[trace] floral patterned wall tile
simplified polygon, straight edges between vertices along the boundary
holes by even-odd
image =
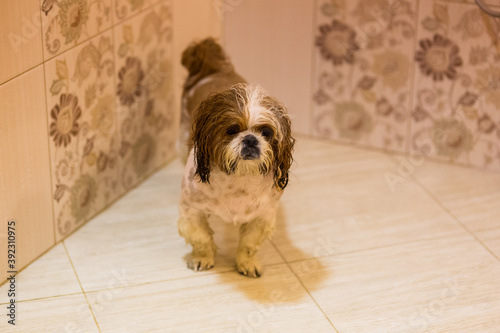
[[[171,59],[172,55],[170,7],[166,3],[116,27],[65,53],[46,63],[46,75],[51,159],[53,180],[52,189],[54,204],[56,236],[60,240],[172,157],[174,153],[175,131],[177,115],[172,108]]]
[[[498,10],[498,8],[494,8],[496,5],[496,7],[500,7],[500,0],[479,0],[484,4],[491,6],[491,9]],[[476,3],[476,0],[444,0],[447,1],[462,3],[466,2],[471,3]]]
[[[420,6],[417,50],[415,54],[416,66],[411,132],[411,149],[415,152],[421,151],[429,155],[446,161],[496,170],[500,170],[500,83],[500,45],[497,40],[500,33],[500,19],[495,19],[485,14],[474,4],[464,4],[436,1],[424,1]]]
[[[159,1],[160,0],[113,0],[114,6],[115,23],[119,22],[135,13],[148,7]]]
[[[44,57],[46,60],[51,58],[98,34],[98,33],[112,26],[112,0],[43,0],[41,7],[42,15]]]
[[[416,33],[415,3],[403,0],[375,0],[371,1],[319,0],[317,9],[316,52],[313,105],[313,135],[358,144],[372,146],[389,150],[406,152],[411,100],[411,82],[414,41]]]
[[[125,164],[122,175],[122,181],[127,188],[136,183],[146,175],[164,163],[174,155],[179,113],[173,110],[172,23],[172,15],[170,2],[164,2],[125,22],[114,28],[115,42],[117,107],[121,120],[120,154]]]
[[[123,163],[119,155],[119,136],[115,105],[114,64],[113,56],[112,33],[109,31],[45,63],[47,96],[52,174],[52,191],[54,203],[56,236],[58,241],[101,209],[108,203],[123,192],[125,188],[117,177]]]

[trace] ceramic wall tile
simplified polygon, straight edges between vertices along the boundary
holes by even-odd
[[[39,2],[41,3],[43,38],[43,42],[44,56],[45,60],[49,59],[63,52],[109,28],[112,24],[112,0],[61,0],[57,1],[53,0],[44,0]]]
[[[494,7],[500,7],[500,0],[481,0],[481,2],[485,4],[489,7],[494,10],[498,10],[499,9]],[[458,3],[475,3],[475,0],[444,0],[446,1]]]
[[[52,189],[55,217],[55,228],[58,241],[97,212],[127,188],[118,179],[123,163],[119,153],[119,118],[115,106],[114,66],[112,36],[110,30],[46,63],[46,78],[50,142],[53,180]]]
[[[40,23],[39,0],[21,0],[17,1],[6,1],[2,3],[2,10],[0,13],[0,60],[0,84],[29,69],[37,65],[42,63],[42,44],[40,28]]]
[[[464,4],[436,1],[423,1],[420,7],[415,65],[414,102],[412,113],[411,136],[411,151],[422,151],[431,156],[446,161],[500,171],[500,115],[497,111],[500,106],[500,50],[498,42],[498,35],[500,31],[500,19],[495,19],[485,14],[474,4]]]
[[[48,62],[46,66],[47,97],[50,126],[52,170],[53,176],[53,193],[57,239],[61,239],[170,158],[174,152],[174,136],[175,116],[171,107],[170,61],[171,53],[170,7],[162,5],[114,28],[104,33]]]
[[[314,39],[312,33],[314,17],[314,1],[304,0],[255,0],[251,1],[220,1],[218,9],[224,14],[223,27],[226,50],[234,64],[237,71],[249,82],[260,84],[271,94],[283,102],[286,106],[290,115],[294,131],[302,133],[309,133],[310,123],[310,115],[308,111],[311,105],[310,97],[311,93],[312,57],[311,47]]]
[[[181,105],[182,86],[188,74],[187,70],[181,65],[181,56],[184,49],[191,43],[196,40],[200,40],[209,36],[220,38],[222,26],[218,10],[219,7],[213,4],[225,5],[221,2],[215,2],[203,0],[172,0],[172,5],[175,13],[173,16],[174,27],[173,42],[175,51],[173,56],[174,86],[174,106],[175,110],[180,110]]]
[[[416,31],[416,2],[379,0],[375,1],[357,1],[319,0],[316,5],[317,17],[315,33],[315,60],[314,89],[312,115],[312,133],[316,136],[338,140],[355,144],[366,145],[396,151],[405,151],[407,142],[407,130],[410,114],[413,48]]]
[[[160,0],[113,0],[114,6],[114,18],[115,24],[127,18],[136,13],[137,13],[151,5],[159,1]]]
[[[4,282],[8,270],[19,270],[36,258],[54,244],[53,215],[50,188],[50,174],[48,145],[47,122],[45,107],[43,68],[41,65],[20,76],[0,86],[0,222],[0,284]],[[15,221],[15,225],[11,226],[14,230],[16,249],[15,268],[7,267],[7,243],[8,221]]]
[[[173,54],[172,39],[172,20],[171,3],[166,1],[115,27],[114,31],[116,67],[115,65],[117,109],[122,120],[120,149],[125,165],[122,175],[122,181],[127,188],[136,183],[175,155],[175,143],[177,135],[178,112],[173,109],[173,83],[172,58]]]

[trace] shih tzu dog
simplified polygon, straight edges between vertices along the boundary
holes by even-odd
[[[207,38],[199,42],[193,43],[184,50],[181,60],[182,65],[188,70],[188,77],[183,86],[183,90],[181,106],[181,119],[179,141],[179,151],[182,161],[185,163],[192,145],[190,137],[192,124],[192,114],[194,110],[209,94],[226,90],[233,84],[246,82],[240,75],[236,73],[233,66],[221,46],[212,38]]]
[[[239,225],[240,238],[236,256],[236,268],[241,274],[252,277],[260,277],[262,273],[262,266],[256,255],[260,246],[274,231],[279,200],[288,182],[289,170],[293,160],[292,153],[295,140],[292,136],[290,119],[283,104],[271,97],[260,86],[238,83],[225,90],[212,93],[195,108],[192,117],[192,133],[191,137],[193,145],[188,158],[181,187],[181,198],[179,209],[178,231],[192,247],[192,252],[187,258],[188,267],[196,271],[209,269],[214,266],[214,259],[217,248],[212,237],[213,233],[208,223],[208,217],[213,215],[226,222]]]

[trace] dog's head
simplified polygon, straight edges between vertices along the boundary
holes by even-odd
[[[194,144],[194,153],[196,165],[196,173],[200,178],[202,182],[209,182],[210,171],[215,167],[230,175],[267,174],[273,171],[274,183],[278,188],[284,189],[288,182],[288,172],[293,160],[292,152],[295,141],[291,133],[291,123],[285,107],[277,100],[269,96],[258,86],[252,86],[244,84],[238,84],[223,92],[211,94],[194,112],[192,137]]]

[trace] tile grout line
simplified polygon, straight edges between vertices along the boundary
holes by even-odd
[[[112,21],[111,25],[107,28],[99,31],[95,34],[87,38],[67,49],[45,59],[44,51],[43,34],[43,29],[41,29],[42,41],[42,61],[31,67],[0,83],[0,87],[15,79],[23,75],[37,67],[46,63],[84,44],[119,25],[126,22],[142,13],[143,13],[157,5],[162,1],[158,1],[154,3],[141,9],[127,17],[115,23],[113,18],[111,19]]]
[[[412,174],[411,179],[434,201],[459,225],[470,235],[490,253],[496,260],[500,262],[500,258],[493,252],[479,239],[475,233],[470,230],[467,226],[444,205],[432,192],[415,177]]]
[[[43,62],[38,63],[35,65],[25,70],[20,73],[19,73],[12,77],[0,83],[0,87],[7,84],[8,83],[25,74],[39,66],[43,64],[45,62],[41,61]]]
[[[20,300],[16,300],[16,303],[21,303],[25,302],[38,301],[51,299],[69,296],[80,295],[83,293],[81,292],[77,292],[75,293],[70,293],[57,295],[42,297],[33,298],[29,299]],[[0,305],[3,305],[8,304],[10,303],[0,303]]]
[[[448,235],[425,238],[416,240],[379,246],[356,250],[337,253],[329,255],[314,256],[305,258],[291,260],[287,261],[271,240],[270,242],[275,248],[278,253],[284,261],[263,265],[263,267],[274,267],[274,266],[303,262],[309,260],[325,259],[347,254],[359,253],[398,246],[405,244],[411,244],[425,241],[436,240],[449,236]],[[175,278],[158,280],[111,288],[106,288],[86,291],[87,294],[111,290],[127,288],[153,284],[194,278],[219,274],[226,274],[236,271],[232,268],[228,268],[227,270],[217,271],[212,272],[208,271],[203,275],[199,275],[180,277]],[[63,294],[61,295],[50,296],[39,298],[27,299],[19,302],[24,302],[28,301],[46,299],[63,296],[74,295],[72,294]],[[0,305],[6,304],[8,303],[0,303]]]
[[[53,172],[52,163],[52,158],[50,140],[49,112],[48,108],[47,91],[47,82],[46,73],[45,62],[42,62],[43,74],[44,93],[45,107],[46,124],[47,142],[47,147],[49,166],[49,171],[50,187],[49,191],[51,200],[52,212],[53,243],[50,249],[57,244],[56,227],[55,210],[52,190],[54,187],[53,177],[52,172]],[[43,29],[40,29],[41,34],[42,52],[42,60],[45,56],[45,51],[43,45]],[[40,27],[43,27],[42,20],[41,10],[39,11],[40,21]],[[39,0],[39,5],[41,8],[41,0]]]
[[[108,209],[113,205],[119,201],[133,190],[137,188],[152,177],[158,172],[169,165],[173,161],[177,158],[175,155],[168,160],[154,169],[148,174],[147,174],[141,179],[124,192],[111,201],[99,211],[92,215],[84,222],[73,230],[68,234],[64,236],[64,238],[52,245],[48,248],[42,253],[31,261],[24,267],[18,271],[18,274],[23,270],[39,259],[60,243],[61,243],[82,228],[89,222],[94,219]],[[3,281],[0,281],[0,287],[8,281],[7,279]]]
[[[109,288],[105,288],[87,291],[86,294],[90,294],[95,293],[120,289],[124,289],[155,284],[190,279],[199,278],[207,276],[211,276],[219,274],[223,274],[234,273],[236,272],[234,268],[228,268],[227,270],[208,272],[210,271],[205,271],[206,273],[201,275],[197,275],[180,277],[175,278],[152,281],[124,286],[121,286]],[[76,293],[72,293],[56,295],[36,298],[26,299],[17,302],[23,302],[36,301],[61,297],[68,296],[83,294],[83,292],[78,292]],[[271,267],[281,265],[285,265],[285,262],[280,262],[264,265],[262,267]],[[7,303],[0,303],[0,305],[9,304]]]
[[[79,285],[86,300],[88,306],[99,332],[101,332],[100,328],[94,313],[90,304],[88,300],[88,298],[84,290],[73,263],[65,244],[64,240],[61,242],[65,250],[67,256],[74,272],[77,279]]]
[[[399,246],[408,244],[409,245],[416,244],[422,242],[444,239],[454,234],[445,234],[445,235],[423,238],[410,241],[406,241],[397,243],[389,244],[367,248],[356,250],[342,252],[317,256],[314,256],[305,258],[290,260],[284,262],[292,263],[296,263],[303,262],[308,260],[312,260],[323,259],[331,258],[343,255],[347,255],[361,253],[376,250],[386,249]]]
[[[273,246],[280,256],[286,265],[299,282],[303,288],[307,293],[311,299],[327,320],[331,325],[334,328],[335,332],[340,333],[330,319],[319,305],[311,293],[306,287],[303,282],[289,264],[284,257],[275,244],[270,239],[269,241]]]
[[[416,70],[417,65],[415,62],[411,69],[410,78],[411,78],[409,90],[409,117],[407,125],[407,130],[406,137],[407,141],[405,149],[405,154],[411,154],[412,122],[412,110],[414,109],[415,91],[414,93],[416,76],[417,71]],[[420,8],[420,0],[417,0],[415,7],[415,16],[416,18],[414,26],[415,33],[413,42],[412,43],[412,49],[411,58],[414,59],[417,46],[418,42],[419,16]]]
[[[316,68],[317,64],[316,55],[317,53],[315,45],[316,29],[318,25],[318,20],[317,16],[318,5],[317,0],[313,0],[313,15],[311,31],[312,39],[313,42],[311,46],[311,70],[310,85],[311,83],[308,99],[309,97],[309,118],[308,135],[313,135],[314,129],[313,125],[314,123],[315,109],[315,105],[313,97],[315,91],[316,77]]]
[[[408,178],[415,184],[423,190],[427,195],[429,197],[449,216],[464,230],[470,235],[479,243],[496,259],[500,262],[500,258],[495,255],[476,235],[474,232],[473,232],[456,216],[440,201],[434,193],[433,193],[413,175],[410,175]],[[389,155],[390,160],[397,166],[397,162],[394,157],[395,156]]]

